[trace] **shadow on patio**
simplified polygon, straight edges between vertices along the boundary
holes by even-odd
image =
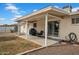
[[[19,37],[26,38],[28,40],[29,40],[38,44],[42,46],[46,45],[45,44],[45,38],[43,37],[31,36],[29,35],[27,38],[26,35],[22,35]],[[47,41],[47,46],[49,46],[58,42],[59,41],[51,38],[48,38]]]

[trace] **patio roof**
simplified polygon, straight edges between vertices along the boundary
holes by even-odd
[[[37,15],[38,15],[47,14],[45,13],[53,14],[55,16],[61,16],[68,15],[70,14],[62,9],[58,8],[57,8],[50,6],[45,8],[44,8],[38,11],[32,13],[24,16],[17,19],[17,22],[27,19],[31,17],[33,17]]]

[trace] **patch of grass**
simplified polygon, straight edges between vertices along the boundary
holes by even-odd
[[[21,47],[23,48],[31,46],[31,44],[27,43],[21,43]]]
[[[0,42],[7,41],[16,40],[17,37],[0,37]]]
[[[34,43],[24,39],[17,37],[0,37],[0,54],[3,55],[9,55],[7,54],[11,55],[15,54],[29,50],[39,47],[41,46]]]

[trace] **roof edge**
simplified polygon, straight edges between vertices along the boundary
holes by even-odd
[[[42,12],[46,10],[53,9],[60,12],[65,14],[69,14],[69,13],[62,9],[51,6],[50,6],[43,8],[39,10],[26,15],[16,19],[16,22],[18,22],[24,19],[25,18],[27,18],[34,15]]]

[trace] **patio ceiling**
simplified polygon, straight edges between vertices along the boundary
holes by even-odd
[[[41,20],[45,20],[45,15],[37,15],[33,17],[32,17],[27,20],[21,21],[24,23],[26,23],[26,21],[31,22],[29,23],[36,22]],[[51,19],[62,19],[62,18],[49,14],[48,16],[48,20]]]
[[[43,16],[48,13],[49,14],[55,16],[60,17],[60,18],[66,15],[69,15],[69,13],[68,13],[62,9],[60,9],[52,7],[49,7],[45,8],[41,10],[34,12],[26,16],[19,18],[18,18],[17,22],[21,21],[30,20],[28,19],[38,18],[42,16]]]
[[[45,14],[39,14],[41,15],[36,15],[32,17],[22,20],[23,23],[27,21],[30,22],[39,21],[40,20],[44,20],[45,18]],[[57,14],[56,15],[53,13],[48,13],[48,19],[62,19],[62,18],[64,15],[61,16]]]

